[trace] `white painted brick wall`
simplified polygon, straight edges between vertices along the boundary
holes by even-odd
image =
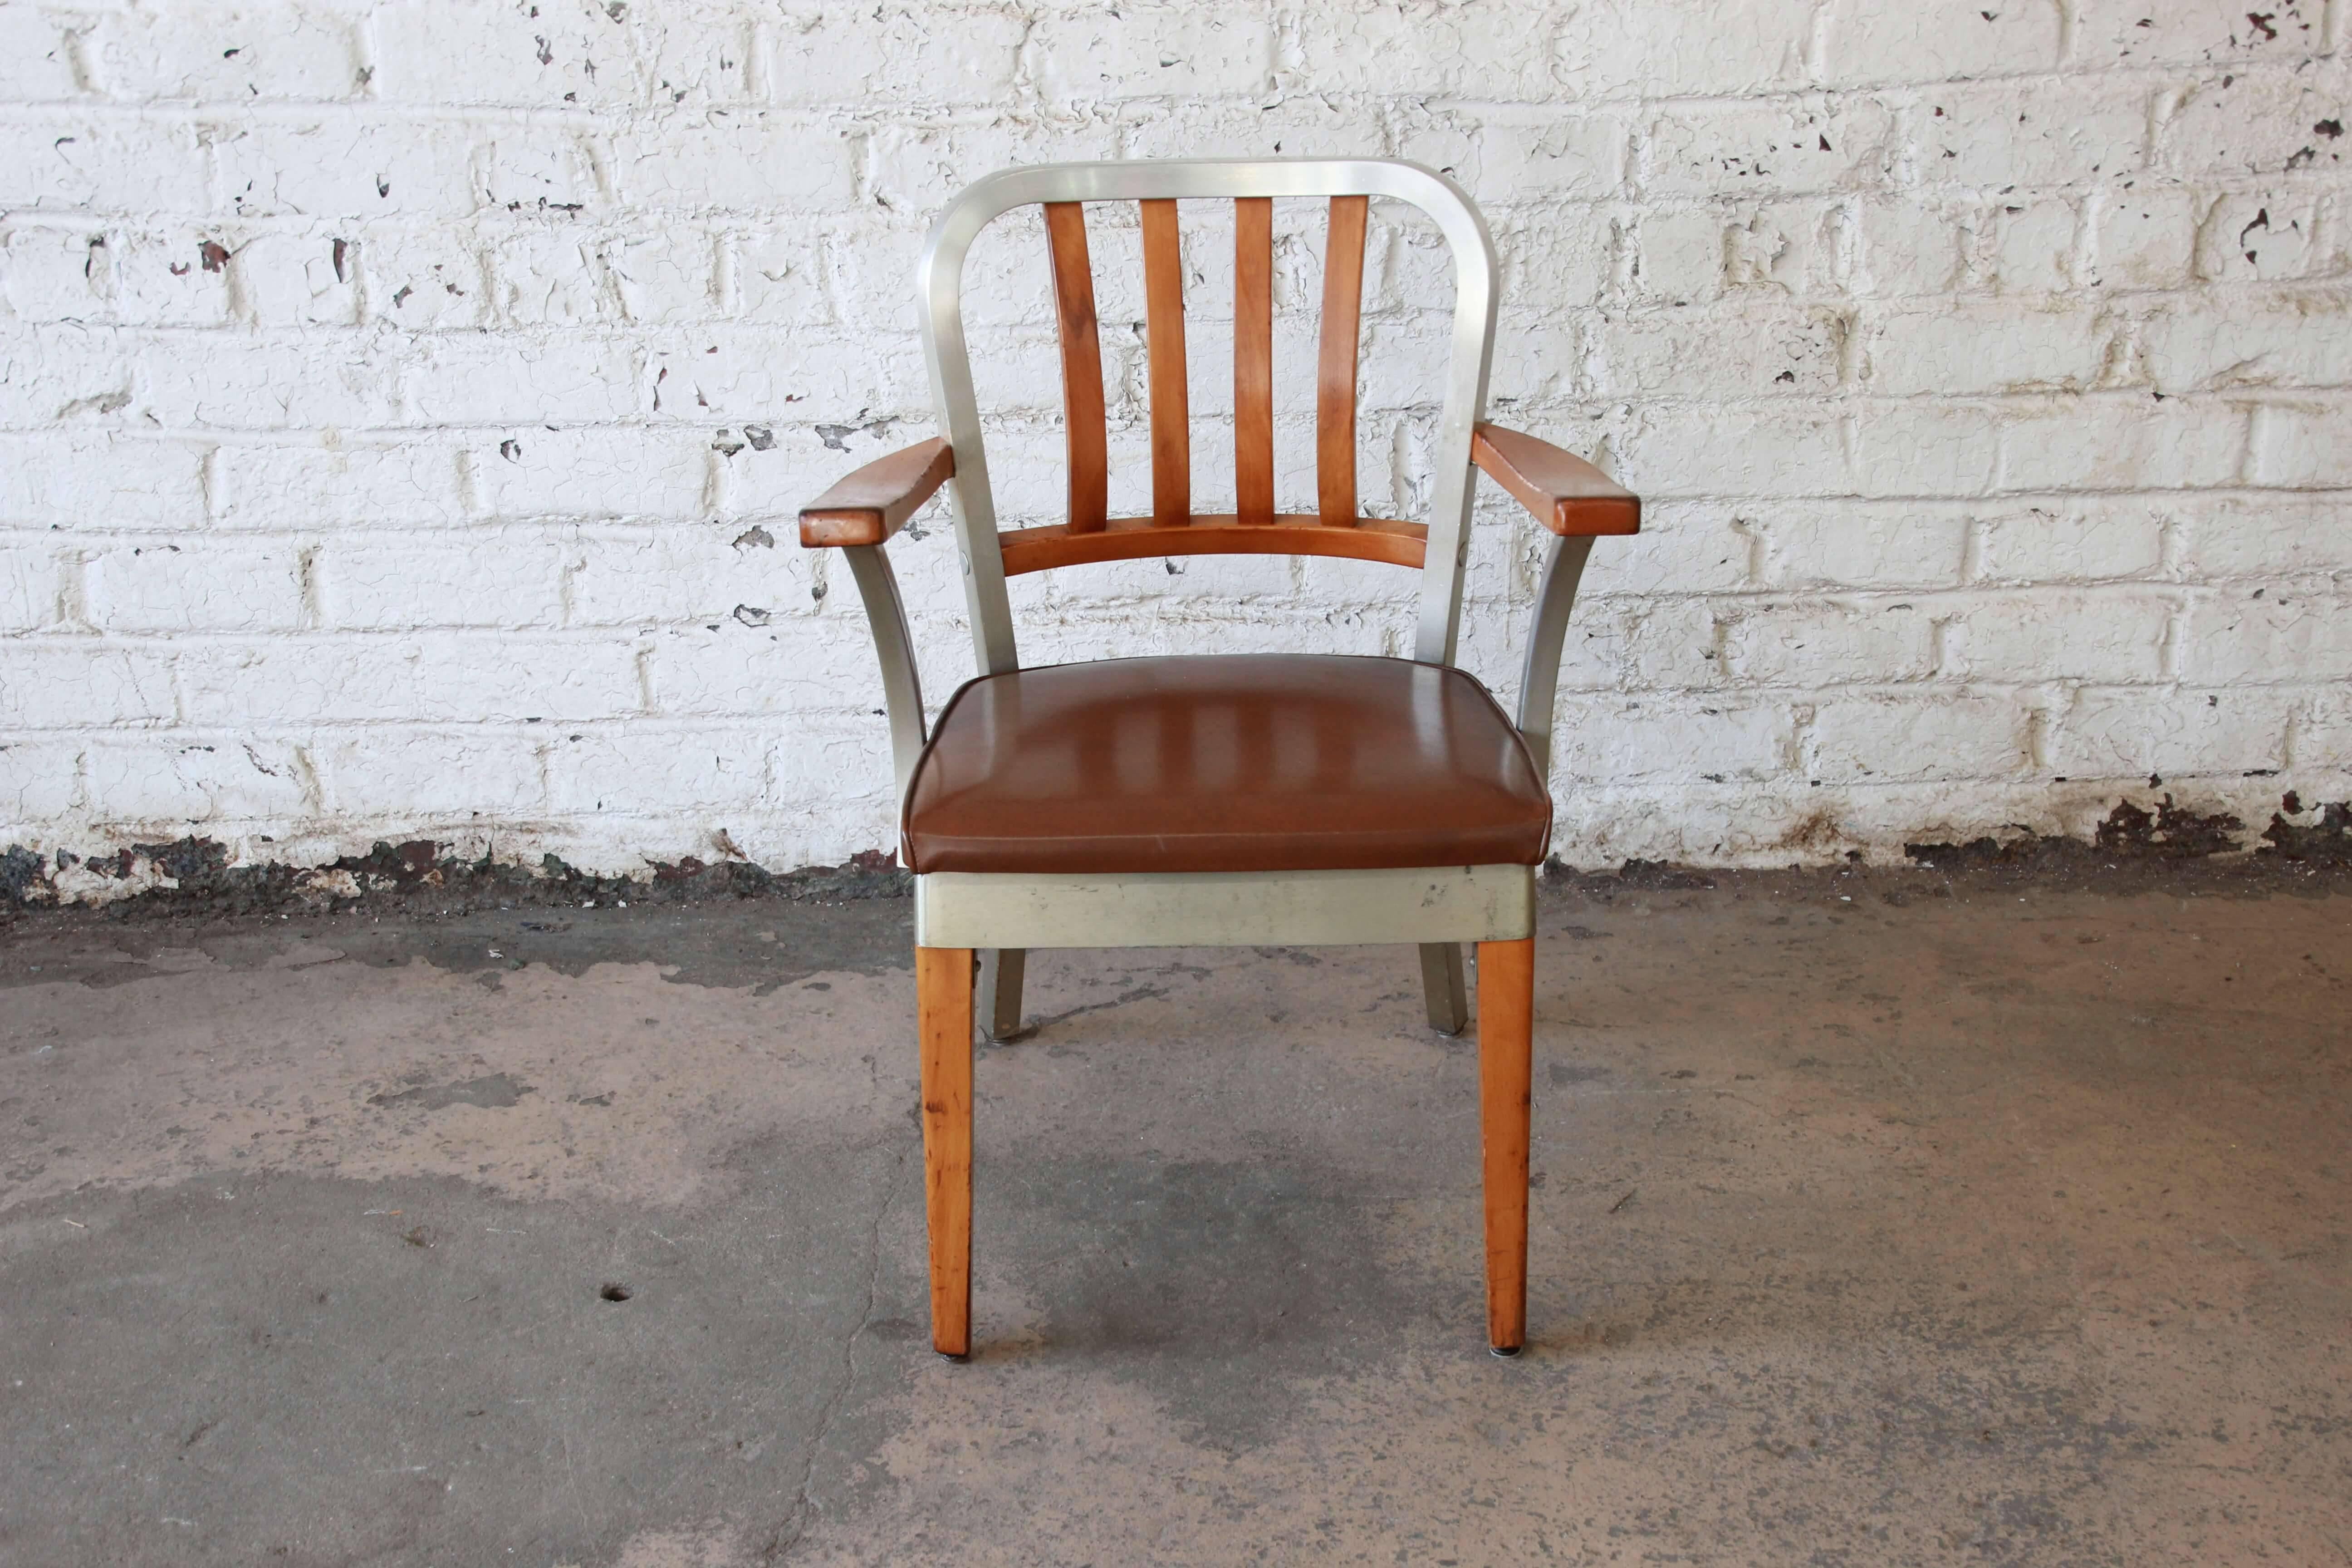
[[[1449,168],[1486,207],[1506,267],[1496,416],[1595,456],[1649,498],[1648,532],[1598,547],[1560,696],[1560,849],[1570,859],[1803,860],[2022,825],[2075,832],[2147,779],[2260,823],[2289,787],[2311,803],[2352,795],[2352,0],[1404,0],[742,5],[737,0],[321,0],[316,4],[0,0],[0,842],[76,850],[200,832],[249,853],[326,855],[420,834],[614,869],[733,844],[772,866],[830,860],[892,840],[878,679],[847,574],[793,545],[793,510],[845,469],[929,428],[908,282],[927,215],[962,184],[1007,163],[1189,153],[1388,153]],[[1411,584],[1356,563],[1188,560],[1016,583],[1030,658],[1205,648],[1402,649]],[[973,330],[1000,420],[994,462],[1008,521],[1045,518],[1061,494],[1056,373],[1038,225],[1021,218],[974,251]],[[1425,230],[1379,214],[1369,267],[1362,490],[1373,505],[1418,505],[1447,271]],[[1489,489],[1481,500],[1465,657],[1507,695],[1538,557],[1533,528]],[[1191,214],[1198,491],[1229,496],[1226,227]],[[1141,505],[1143,431],[1133,223],[1105,213],[1096,233],[1121,504]],[[895,547],[936,703],[969,668],[944,518],[930,511]],[[1278,336],[1282,494],[1309,494],[1309,320]],[[1286,208],[1277,298],[1312,310],[1321,236]]]

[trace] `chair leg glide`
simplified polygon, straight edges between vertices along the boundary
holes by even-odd
[[[1525,1343],[1532,1065],[1533,939],[1480,942],[1478,956],[1478,1031],[1488,1335],[1490,1348],[1496,1355],[1517,1356]]]
[[[942,1355],[962,1360],[971,1351],[970,1316],[973,1058],[973,954],[972,950],[919,947],[916,952],[921,1105],[933,1348]]]

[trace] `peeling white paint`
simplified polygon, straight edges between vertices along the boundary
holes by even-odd
[[[1448,167],[1488,212],[1507,268],[1495,416],[1601,458],[1649,499],[1647,532],[1598,548],[1560,695],[1559,848],[1570,860],[1787,861],[2000,829],[2076,830],[2147,777],[2259,825],[2290,787],[2307,803],[2352,795],[2351,487],[2352,72],[2316,0],[2247,14],[2218,0],[2147,6],[1430,3],[985,4],[772,10],[727,5],[319,5],[57,10],[0,4],[0,843],[83,852],[199,833],[247,858],[320,860],[413,837],[610,871],[729,841],[769,866],[832,861],[892,838],[878,681],[857,610],[789,540],[798,503],[930,423],[908,286],[926,216],[959,185],[1006,163],[1188,153],[1385,153]],[[1015,584],[1027,658],[1239,647],[1394,650],[1410,611],[1400,576],[1349,563],[1199,561],[1094,569]],[[975,335],[1006,522],[1049,519],[1060,495],[1057,382],[1040,233],[1016,220],[974,252]],[[1360,465],[1367,506],[1407,508],[1428,489],[1423,457],[1444,265],[1408,225],[1381,221],[1371,241]],[[1120,507],[1142,496],[1144,439],[1133,226],[1103,210],[1097,250]],[[1528,524],[1490,491],[1482,501],[1464,646],[1471,668],[1507,689],[1530,594]],[[1192,241],[1196,490],[1229,493],[1223,229],[1205,204],[1185,214]],[[969,670],[949,542],[929,514],[896,546],[936,703]],[[1276,336],[1283,498],[1311,494],[1310,320]],[[1320,272],[1311,214],[1284,211],[1278,302],[1310,311]],[[61,896],[118,896],[126,879],[66,871]]]

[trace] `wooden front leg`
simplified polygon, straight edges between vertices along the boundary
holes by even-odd
[[[1476,972],[1487,1307],[1490,1347],[1497,1355],[1517,1355],[1525,1343],[1532,1063],[1533,939],[1480,942]]]
[[[920,947],[916,950],[921,1100],[933,1348],[941,1354],[961,1359],[969,1354],[973,1079],[973,951]]]

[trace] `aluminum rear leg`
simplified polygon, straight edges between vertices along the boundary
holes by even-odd
[[[1469,1016],[1462,945],[1450,943],[1421,943],[1419,952],[1429,1027],[1448,1037],[1459,1035],[1467,1025]]]

